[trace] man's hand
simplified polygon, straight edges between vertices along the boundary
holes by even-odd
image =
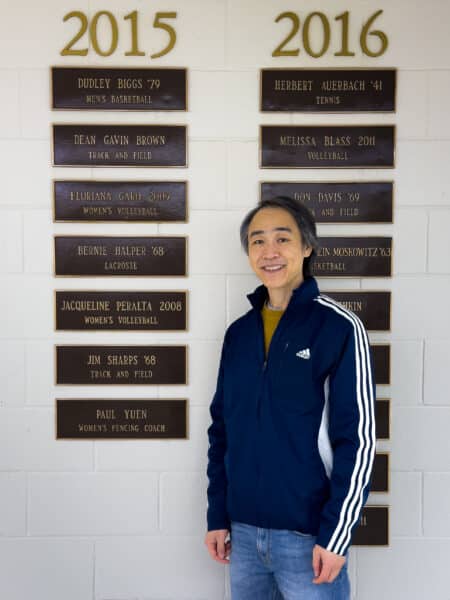
[[[317,544],[313,547],[313,559],[312,564],[315,577],[312,582],[316,584],[331,583],[337,577],[346,560],[345,557],[329,551]]]
[[[211,558],[223,564],[229,564],[228,558],[231,552],[231,541],[224,542],[229,533],[228,529],[222,529],[220,530],[207,531],[204,542],[208,549]]]

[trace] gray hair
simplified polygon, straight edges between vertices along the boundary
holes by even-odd
[[[242,222],[240,228],[240,236],[242,247],[248,256],[248,231],[250,223],[256,213],[265,208],[280,208],[288,212],[294,219],[299,229],[304,246],[312,248],[312,252],[310,256],[305,258],[303,264],[303,277],[311,276],[311,266],[319,247],[314,217],[310,211],[304,204],[299,201],[287,196],[277,196],[270,199],[261,200],[258,205],[247,213]]]

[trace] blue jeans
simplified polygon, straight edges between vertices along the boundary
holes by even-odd
[[[313,584],[312,552],[316,541],[315,536],[290,530],[260,528],[232,520],[230,536],[231,540],[230,569],[230,576],[232,600],[350,600],[350,586],[347,567],[348,557],[338,576],[332,583]]]

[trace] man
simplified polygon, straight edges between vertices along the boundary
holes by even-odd
[[[309,270],[318,246],[315,224],[310,212],[300,203],[286,197],[278,197],[261,203],[246,215],[241,226],[241,240],[252,268],[262,283],[248,298],[253,308],[228,327],[224,337],[216,391],[210,407],[212,422],[208,430],[208,528],[205,543],[212,558],[230,566],[232,600],[311,599],[350,600],[350,590],[346,560],[351,537],[367,497],[375,449],[374,378],[368,338],[360,319],[320,292]]]

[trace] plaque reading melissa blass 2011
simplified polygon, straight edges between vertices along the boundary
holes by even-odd
[[[154,167],[185,167],[187,162],[186,125],[117,125],[83,124],[54,124],[53,129],[53,165],[58,166],[131,166]]]
[[[352,545],[357,546],[387,546],[389,543],[389,506],[380,506],[366,505],[363,509],[358,527],[355,530],[352,540]]]
[[[54,181],[54,218],[56,222],[65,221],[140,221],[145,222],[186,221],[187,215],[186,195],[187,191],[187,183],[183,181],[87,181],[76,180],[72,181]]]
[[[187,403],[186,399],[64,399],[56,399],[56,439],[185,439],[187,435]]]
[[[394,149],[395,127],[391,125],[344,125],[340,126],[328,125],[313,125],[309,126],[287,125],[262,125],[260,132],[260,155],[262,168],[365,168],[394,167]]]
[[[391,275],[392,238],[388,237],[320,237],[319,242],[319,247],[316,258],[312,265],[312,272],[316,277],[337,276],[385,277]]]
[[[289,196],[302,202],[312,213],[317,223],[392,223],[393,217],[393,182],[262,182],[261,187],[261,200],[269,199],[275,196]]]
[[[186,330],[186,291],[80,291],[55,291],[56,315],[56,330],[154,330],[161,331],[168,330]]]
[[[396,69],[262,69],[261,74],[261,111],[316,112],[395,112]]]
[[[323,292],[357,315],[362,321],[366,329],[372,331],[385,331],[390,330],[390,314],[391,292],[387,291],[370,291],[353,290],[349,291],[328,291]]]
[[[96,68],[52,67],[52,108],[57,109],[120,110],[176,110],[185,111],[187,103],[186,82],[186,69],[182,68]]]
[[[90,385],[95,384],[143,384],[147,385],[186,384],[187,380],[186,351],[186,346],[147,346],[61,345],[56,347],[56,384],[72,384]]]
[[[55,236],[55,276],[186,276],[186,238],[181,236],[159,236],[137,237],[107,236]]]

